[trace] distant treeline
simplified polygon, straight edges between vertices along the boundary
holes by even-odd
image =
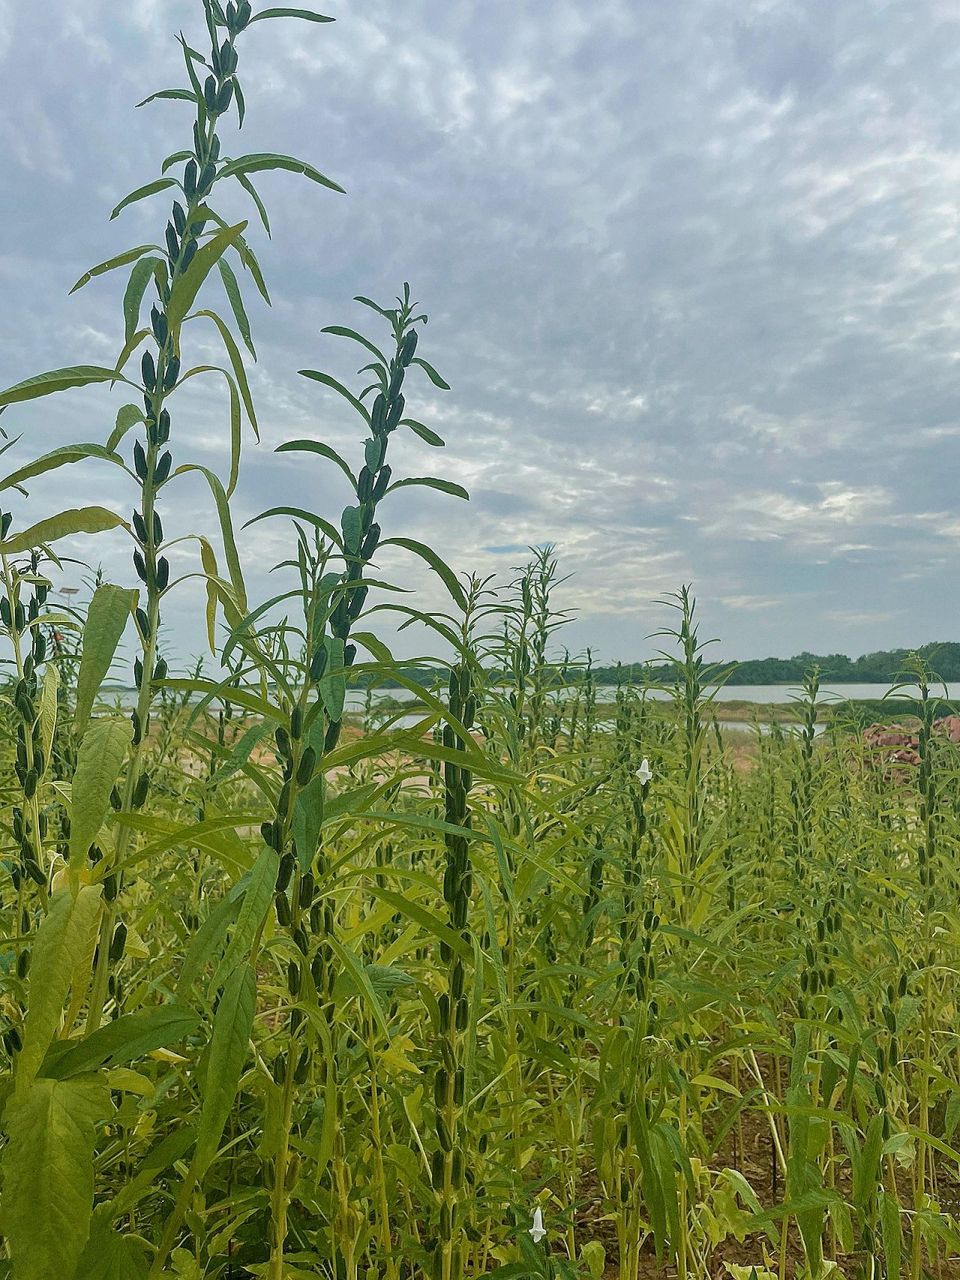
[[[936,676],[948,683],[960,682],[960,642],[923,644],[918,650],[896,649],[873,652],[853,659],[843,654],[821,655],[805,652],[789,658],[767,658],[715,663],[721,670],[734,667],[726,683],[737,686],[782,684],[797,685],[814,665],[819,666],[823,684],[862,683],[891,684],[903,675],[905,664],[912,653],[918,652]],[[665,663],[645,662],[592,667],[593,678],[600,685],[608,685],[650,682],[671,683],[675,677],[674,669]],[[448,673],[439,668],[413,667],[402,669],[404,675],[429,687],[446,681]],[[356,684],[374,683],[378,688],[398,688],[402,685],[396,680],[372,675],[357,678]],[[566,677],[572,683],[583,678],[585,669],[583,663],[571,661],[566,668]]]
[[[900,677],[911,654],[917,652],[939,678],[948,683],[960,680],[960,642],[928,643],[916,650],[894,649],[866,654],[854,659],[842,654],[819,655],[807,651],[790,658],[747,659],[736,663],[727,683],[733,685],[797,684],[814,665],[819,666],[822,683],[892,683]],[[674,678],[673,669],[667,664],[635,663],[596,668],[593,675],[599,684],[648,680],[656,682],[670,681]],[[718,663],[722,668],[731,664]]]

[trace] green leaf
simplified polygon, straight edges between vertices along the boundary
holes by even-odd
[[[363,346],[366,350],[374,355],[385,367],[388,363],[387,359],[383,352],[370,341],[358,332],[348,327],[335,325],[322,328],[321,333],[328,333],[349,338]]]
[[[171,332],[177,334],[184,319],[191,308],[199,290],[210,271],[229,246],[240,237],[248,224],[244,221],[218,232],[199,248],[186,271],[174,282],[167,308],[167,318]]]
[[[60,467],[93,458],[107,461],[122,467],[124,461],[112,448],[93,443],[81,443],[58,448],[11,473],[0,481],[0,491],[20,485],[25,481]]]
[[[357,480],[350,467],[337,451],[323,442],[309,439],[296,439],[283,443],[277,447],[276,452],[291,452],[296,451],[311,452],[324,457],[334,462],[347,477],[355,491],[357,487]]]
[[[362,534],[361,514],[359,506],[346,506],[343,511],[341,517],[341,525],[344,549],[348,556],[356,556],[359,552]]]
[[[222,897],[210,911],[200,927],[194,934],[181,968],[176,990],[178,999],[185,999],[201,969],[217,948],[229,927],[235,919],[243,901],[242,897],[232,891]]]
[[[207,1067],[194,1163],[195,1175],[201,1179],[213,1160],[238,1089],[253,1026],[256,1002],[256,976],[252,965],[244,964],[234,969],[225,986],[215,1015]]]
[[[247,610],[246,593],[239,556],[236,545],[231,513],[226,493],[218,476],[207,468],[196,464],[187,464],[177,468],[176,474],[183,474],[192,471],[197,471],[205,478],[213,496],[218,514],[230,584],[236,605],[243,615]]]
[[[127,525],[118,514],[100,507],[67,510],[38,523],[0,543],[0,554],[13,555],[80,533],[95,533]]]
[[[162,259],[151,256],[138,261],[130,275],[123,299],[123,311],[125,323],[125,345],[129,345],[138,328],[140,311],[144,293],[157,265]]]
[[[464,500],[469,500],[469,494],[465,488],[453,482],[433,477],[408,477],[397,481],[389,486],[386,492],[388,493],[407,486],[425,486],[458,497]]]
[[[444,390],[450,390],[450,386],[439,374],[432,365],[421,357],[414,356],[412,362],[421,366],[425,371],[433,384],[437,387]]]
[[[250,873],[250,878],[230,941],[215,974],[212,985],[213,990],[229,983],[234,972],[248,963],[253,944],[262,927],[273,900],[279,865],[279,855],[272,849],[267,847],[262,850]]]
[[[159,91],[153,93],[136,104],[137,109],[156,100],[182,100],[196,103],[197,99],[195,94],[190,90],[179,88],[170,89]]]
[[[60,1025],[64,1005],[72,984],[77,980],[87,982],[89,974],[88,966],[100,917],[101,886],[88,885],[81,888],[76,896],[66,886],[52,896],[48,912],[41,924],[34,942],[30,969],[28,1006],[24,1026],[23,1047],[17,1062],[15,1080],[17,1089],[22,1090],[32,1082]]]
[[[369,412],[359,399],[352,394],[345,386],[336,379],[320,371],[302,369],[298,371],[300,375],[321,383],[333,389],[350,403],[361,415],[369,426],[370,420]]]
[[[254,202],[267,235],[271,237],[271,231],[269,219],[266,209],[260,196],[254,185],[247,176],[240,173],[237,177],[240,184],[248,193]]]
[[[260,20],[281,17],[296,18],[318,23],[329,23],[336,20],[331,17],[327,17],[308,10],[283,7],[285,8],[273,8],[260,11],[252,16],[248,25]]]
[[[146,340],[151,337],[150,329],[142,328],[131,335],[119,355],[115,367],[115,377],[119,377],[134,351]]]
[[[241,157],[236,160],[229,161],[219,170],[218,178],[223,178],[267,170],[285,170],[300,174],[319,184],[339,193],[344,193],[344,189],[308,164],[292,157],[271,153],[257,153]]]
[[[145,422],[143,411],[136,405],[129,404],[120,407],[117,414],[115,427],[108,440],[107,451],[115,450],[129,430],[136,424]]]
[[[324,819],[326,784],[322,768],[318,768],[307,785],[298,789],[295,799],[292,826],[299,864],[304,871],[309,869],[315,856]],[[311,725],[307,737],[308,743],[313,746],[319,761],[323,753],[324,725],[322,716],[317,716]]]
[[[245,310],[241,293],[235,274],[226,259],[221,257],[217,263],[228,299],[242,337],[253,359],[256,360],[256,352],[251,336],[249,321]]]
[[[56,728],[60,679],[58,667],[49,662],[44,668],[39,710],[39,719],[43,747],[46,760],[45,775],[49,770],[52,759],[53,741]]]
[[[56,1041],[47,1053],[39,1072],[40,1077],[62,1080],[108,1066],[115,1066],[131,1062],[157,1049],[178,1043],[196,1031],[199,1025],[199,1016],[185,1006],[171,1004],[135,1013],[122,1015],[81,1038]]]
[[[416,420],[410,419],[402,419],[400,425],[408,426],[413,432],[428,444],[434,447],[444,447],[445,443],[443,439],[435,432],[424,424]]]
[[[333,934],[328,934],[326,941],[334,952],[364,998],[375,1021],[386,1039],[390,1040],[390,1031],[381,1003],[372,985],[368,974],[364,966],[350,948],[340,943]]]
[[[425,561],[441,578],[458,607],[464,611],[468,606],[461,586],[452,570],[446,564],[431,548],[415,540],[401,537],[395,537],[384,541],[379,544],[381,548],[390,545],[396,545],[412,552]]]
[[[94,1194],[93,1160],[97,1125],[111,1113],[110,1094],[105,1084],[93,1077],[65,1081],[37,1080],[13,1095],[4,1112],[4,1127],[9,1140],[3,1154],[4,1228],[17,1280],[46,1280],[74,1275],[89,1234]]]
[[[96,366],[72,366],[40,374],[15,385],[0,394],[0,406],[27,401],[75,387],[115,381],[117,376],[115,369],[108,369]]]
[[[98,1206],[90,1236],[79,1263],[76,1277],[85,1280],[148,1280],[149,1266],[143,1244],[137,1237],[121,1235],[109,1220],[100,1222],[100,1206]]]
[[[115,219],[123,209],[152,195],[169,188],[178,185],[173,178],[161,178],[153,181],[127,195],[114,209],[110,216],[110,220]]]
[[[89,722],[79,747],[71,794],[70,865],[71,880],[76,884],[90,847],[96,840],[109,808],[111,790],[117,781],[132,734],[132,726],[126,717],[111,717]]]
[[[216,313],[210,310],[199,310],[194,314],[213,320],[220,334],[232,366],[247,415],[255,434],[259,441],[259,430],[254,406],[241,354],[233,337],[228,328]]]
[[[80,667],[77,681],[74,726],[78,735],[83,733],[97,694],[103,681],[108,673],[127,622],[138,601],[138,591],[102,583],[96,589],[90,603],[83,631]]]
[[[346,686],[344,667],[344,640],[338,637],[326,637],[324,641],[328,656],[325,672],[318,685],[318,692],[330,720],[336,722],[342,719],[345,698]]]
[[[880,1193],[880,1214],[885,1266],[885,1274],[890,1277],[895,1277],[901,1274],[902,1231],[899,1205],[897,1199],[884,1189]]]
[[[138,246],[121,254],[88,270],[74,285],[70,290],[71,294],[82,288],[92,279],[136,260],[156,246],[150,244]]]

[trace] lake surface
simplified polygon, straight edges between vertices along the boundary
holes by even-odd
[[[742,701],[765,705],[776,703],[789,703],[803,694],[798,685],[727,685],[716,691],[716,702],[731,702]],[[881,699],[888,693],[890,686],[886,684],[853,683],[821,686],[818,701],[824,703],[846,699]],[[414,696],[403,688],[394,690],[374,690],[374,699],[388,697],[400,702],[409,700]],[[346,697],[349,710],[360,710],[364,707],[365,691],[351,690]],[[616,686],[600,686],[597,691],[598,702],[615,701]],[[648,697],[659,700],[669,699],[669,692],[661,690],[649,690]],[[948,688],[947,697],[953,696]],[[565,696],[573,697],[572,691]],[[942,688],[935,691],[942,694]]]
[[[727,685],[716,691],[716,702],[750,702],[759,706],[777,703],[788,703],[800,697],[802,692],[797,685]],[[882,699],[889,691],[889,685],[868,683],[821,686],[818,701],[825,704],[843,699]],[[128,709],[136,704],[136,692],[132,689],[113,687],[104,690],[105,700]],[[399,702],[411,701],[415,695],[403,688],[372,691],[374,703],[386,698]],[[367,691],[352,689],[347,692],[345,707],[350,712],[363,711]],[[600,686],[597,690],[597,702],[606,703],[614,701],[616,696],[616,686]],[[647,697],[657,700],[666,700],[671,696],[667,691],[654,689],[648,691]],[[729,727],[753,727],[745,720],[727,723]],[[953,697],[955,692],[947,688],[946,697]],[[941,696],[944,690],[938,687],[935,692]],[[574,696],[572,691],[567,691],[566,698]],[[897,712],[895,700],[891,712]]]

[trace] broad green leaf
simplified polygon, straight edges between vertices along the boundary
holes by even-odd
[[[195,1175],[201,1179],[213,1161],[228,1117],[236,1096],[247,1053],[254,1020],[256,1001],[256,974],[251,964],[242,964],[233,970],[223,990],[214,1020],[205,1080],[194,1164]]]
[[[4,1112],[4,1127],[8,1140],[3,1155],[3,1209],[4,1228],[17,1280],[47,1280],[74,1275],[89,1234],[94,1194],[93,1160],[97,1125],[107,1118],[112,1110],[106,1083],[89,1076],[64,1081],[38,1079],[14,1093]]]
[[[125,325],[125,345],[129,346],[138,328],[141,305],[146,288],[154,274],[155,268],[163,260],[153,256],[138,261],[130,275],[123,299],[123,310]]]
[[[77,680],[74,726],[78,735],[83,733],[99,689],[109,670],[128,619],[138,603],[139,591],[102,583],[96,589],[90,603],[83,631],[80,666]]]
[[[465,500],[469,500],[469,494],[465,488],[453,482],[433,477],[406,477],[391,484],[387,489],[387,493],[409,486],[424,486],[458,497]]]
[[[12,555],[36,548],[79,533],[96,533],[127,525],[121,516],[101,506],[68,510],[40,522],[0,543],[0,554]]]
[[[292,157],[271,153],[258,153],[247,155],[226,163],[219,171],[218,179],[261,171],[280,169],[300,174],[319,184],[339,193],[344,193],[344,189],[333,181],[327,178],[312,166]]]
[[[122,1235],[113,1225],[111,1220],[99,1221],[100,1209],[98,1205],[90,1236],[79,1263],[75,1280],[125,1280],[148,1280],[149,1265],[142,1241],[135,1237]]]
[[[96,841],[110,806],[110,793],[117,781],[132,735],[132,725],[126,717],[108,717],[88,723],[79,747],[71,794],[70,865],[71,882],[76,885],[90,847]]]
[[[199,1016],[185,1006],[172,1004],[120,1016],[79,1039],[57,1040],[46,1055],[39,1073],[42,1078],[65,1079],[108,1066],[115,1066],[131,1062],[157,1049],[176,1044],[195,1032],[199,1024]]]
[[[213,979],[212,991],[229,982],[234,971],[248,964],[254,941],[262,929],[264,921],[273,901],[279,865],[279,856],[272,848],[264,847],[250,872],[250,878],[230,941]]]
[[[121,254],[88,270],[76,283],[70,290],[71,294],[82,288],[92,279],[141,258],[144,254],[157,247],[151,244],[138,246]]]
[[[115,369],[109,369],[97,366],[72,366],[55,370],[35,376],[17,384],[0,393],[0,407],[14,403],[28,401],[75,387],[115,381],[117,377]]]
[[[226,249],[239,238],[248,224],[244,221],[218,232],[199,248],[186,271],[174,282],[167,308],[167,318],[171,332],[177,336],[184,319],[192,307],[197,294],[210,271]]]
[[[22,1090],[33,1081],[52,1041],[59,1029],[66,998],[74,982],[88,982],[89,972],[79,972],[87,963],[100,918],[101,886],[82,886],[76,896],[66,886],[52,896],[48,912],[42,922],[35,938],[30,969],[28,1004],[24,1027],[23,1046],[17,1062],[15,1081],[18,1090]]]
[[[178,185],[173,178],[160,178],[145,185],[128,194],[113,210],[110,216],[110,220],[116,218],[123,209],[152,195]]]
[[[125,466],[122,457],[113,451],[111,444],[106,447],[93,443],[84,443],[58,448],[11,473],[0,481],[0,491],[20,485],[25,481],[63,466],[94,458],[110,462],[118,466]]]

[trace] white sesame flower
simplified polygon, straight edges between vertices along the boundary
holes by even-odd
[[[547,1233],[543,1225],[543,1217],[542,1210],[539,1206],[534,1210],[532,1226],[528,1230],[535,1244],[537,1244],[546,1237]]]
[[[651,781],[653,774],[649,764],[648,758],[644,757],[639,768],[637,769],[636,776],[640,783],[645,786]]]

